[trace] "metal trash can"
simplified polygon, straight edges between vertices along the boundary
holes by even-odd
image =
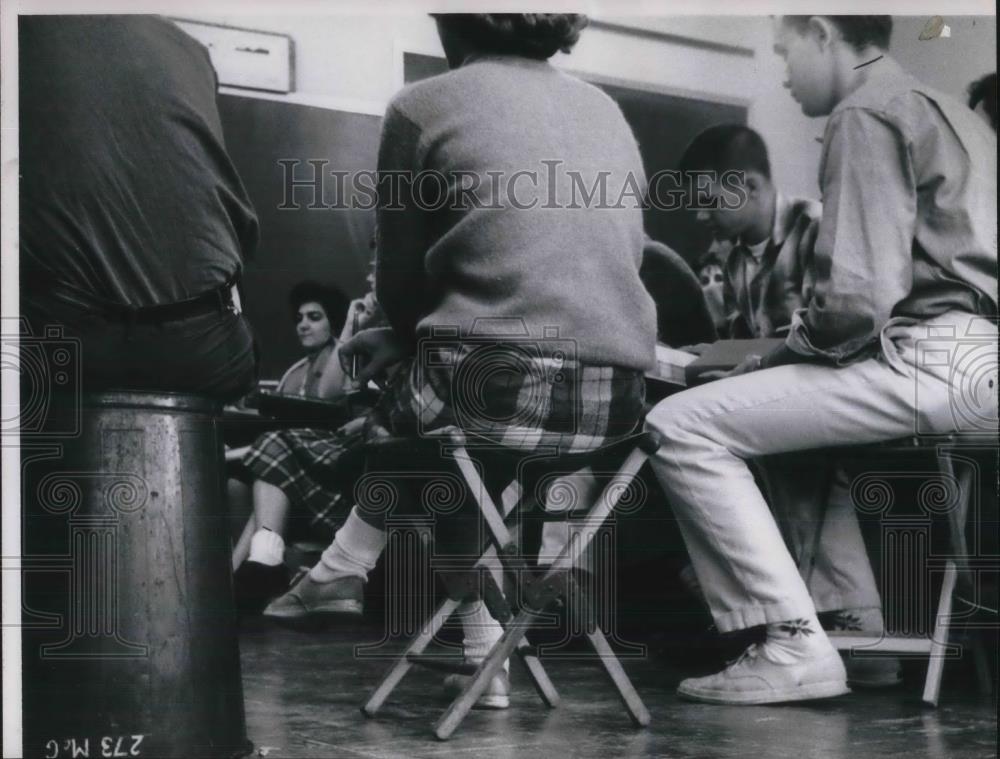
[[[84,397],[79,436],[63,439],[22,441],[23,559],[23,680],[24,756],[29,757],[183,757],[187,759],[243,756],[253,747],[247,742],[224,495],[222,446],[217,405],[204,398],[167,393],[114,392]]]

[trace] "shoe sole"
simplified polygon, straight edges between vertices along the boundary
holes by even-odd
[[[474,709],[480,709],[503,710],[509,708],[510,700],[508,696],[482,696],[473,706]]]
[[[800,686],[785,692],[776,692],[736,694],[721,694],[710,692],[701,692],[684,688],[683,685],[678,687],[677,694],[686,699],[699,702],[729,705],[759,705],[785,703],[830,698],[848,694],[851,690],[844,681],[829,681]]]
[[[314,631],[321,630],[338,620],[355,619],[363,616],[363,604],[355,599],[329,602],[309,610],[286,611],[282,610],[269,612],[265,609],[263,616],[289,628],[306,631]]]

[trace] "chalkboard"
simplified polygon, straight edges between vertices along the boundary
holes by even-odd
[[[692,96],[683,96],[629,86],[621,83],[609,83],[598,78],[581,76],[604,91],[618,103],[638,142],[648,177],[658,171],[676,169],[684,149],[699,132],[713,125],[732,123],[746,124],[748,111],[745,106]],[[693,265],[712,242],[709,233],[696,223],[693,212],[682,210],[669,211],[650,207],[645,214],[644,221],[647,233],[654,238],[669,245]],[[404,80],[409,83],[448,71],[444,57],[404,52]],[[663,184],[664,194],[669,185]]]
[[[746,124],[747,112],[746,107],[691,97],[684,97],[594,81],[593,83],[617,101],[639,144],[647,177],[653,176],[657,171],[676,169],[685,148],[696,135],[709,126],[730,123]],[[697,223],[694,211],[651,208],[643,214],[646,233],[677,251],[694,267],[698,259],[711,243],[711,236],[705,228]],[[663,183],[664,196],[671,185]]]
[[[370,243],[374,228],[374,211],[339,208],[311,208],[314,191],[301,188],[288,197],[288,179],[312,179],[314,168],[308,161],[326,161],[320,171],[374,171],[382,117],[249,96],[221,94],[218,99],[227,149],[246,187],[260,221],[261,239],[256,253],[246,262],[243,283],[244,310],[256,334],[260,351],[262,379],[277,379],[301,354],[286,298],[293,285],[306,278],[334,285],[350,297],[358,297],[368,289],[365,280],[372,254]],[[336,205],[336,182],[327,176],[323,186],[324,196],[315,205]]]

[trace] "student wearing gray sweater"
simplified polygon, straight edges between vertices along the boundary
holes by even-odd
[[[360,356],[364,366],[357,379],[364,382],[399,364],[390,389],[385,425],[398,435],[453,425],[522,452],[553,444],[567,452],[586,451],[633,432],[640,417],[644,395],[643,371],[654,364],[656,310],[639,277],[644,240],[641,211],[646,179],[636,142],[616,103],[596,88],[557,70],[546,61],[559,50],[570,51],[587,19],[573,14],[448,14],[435,17],[452,72],[406,87],[387,106],[379,155],[377,296],[392,327],[362,332],[340,350],[343,357]],[[356,507],[317,566],[264,614],[287,619],[344,610],[361,613],[361,585],[386,544],[382,525]],[[481,660],[502,631],[478,601],[465,610],[465,657]],[[509,702],[505,672],[485,692],[480,705],[504,708]]]

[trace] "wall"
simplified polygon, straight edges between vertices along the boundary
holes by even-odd
[[[670,19],[608,19],[705,41],[749,47],[753,52],[752,58],[679,42],[670,42],[598,28],[587,29],[571,56],[557,55],[553,63],[571,70],[590,73],[672,91],[690,91],[699,95],[749,102],[749,124],[760,130],[771,145],[776,179],[787,193],[817,195],[816,172],[823,121],[806,119],[782,86],[783,66],[772,51],[771,22],[767,17],[692,17]],[[441,54],[433,22],[426,14],[332,15],[319,17],[254,15],[185,15],[189,18],[289,34],[295,43],[296,88],[299,95],[355,102],[358,106],[379,110],[402,84],[401,51]]]
[[[951,37],[923,41],[918,38],[928,17],[895,17],[891,51],[901,64],[923,81],[947,93],[965,100],[968,84],[986,73],[996,70],[996,17],[972,16],[961,17],[945,16],[945,22],[951,29]]]
[[[572,55],[558,55],[553,60],[558,66],[666,89],[748,101],[750,125],[762,133],[770,146],[776,183],[788,194],[818,196],[817,171],[824,119],[807,119],[783,87],[784,63],[772,52],[772,21],[767,17],[707,17],[613,18],[603,19],[703,41],[748,47],[754,52],[750,58],[679,42],[671,42],[596,28],[587,30]],[[432,18],[424,14],[383,13],[365,16],[342,13],[319,17],[249,14],[188,17],[209,21],[289,34],[295,42],[297,91],[304,96],[347,100],[377,113],[402,83],[401,51],[441,54]],[[917,39],[926,22],[926,17],[896,17],[892,53],[923,81],[961,98],[968,83],[996,66],[996,17],[945,17],[953,37],[928,41]]]

